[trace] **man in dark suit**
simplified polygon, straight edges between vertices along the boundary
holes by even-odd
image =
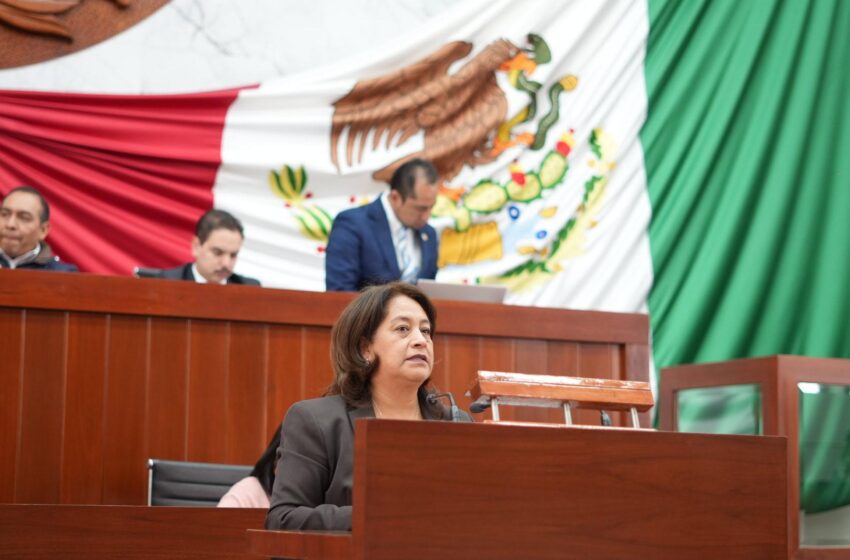
[[[327,291],[356,291],[368,285],[382,284],[398,280],[414,283],[421,278],[435,279],[437,271],[438,241],[435,230],[427,223],[438,194],[439,177],[435,168],[429,161],[414,159],[400,166],[391,178],[390,190],[368,205],[342,212],[335,218],[328,242],[325,263]]]
[[[196,224],[196,231],[192,243],[192,251],[196,261],[162,271],[160,277],[168,279],[193,281],[198,283],[260,285],[258,280],[240,275],[233,272],[244,238],[243,227],[240,221],[228,212],[214,209],[205,213]]]
[[[30,186],[21,186],[13,189],[4,197],[0,211],[0,268],[46,270],[68,272],[78,272],[77,266],[59,261],[45,240],[50,228],[50,210],[47,201],[38,190]]]

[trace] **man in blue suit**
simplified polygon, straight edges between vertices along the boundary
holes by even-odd
[[[438,194],[439,176],[433,164],[421,159],[414,159],[400,166],[391,177],[390,189],[370,204],[341,212],[334,220],[326,251],[326,290],[331,291],[356,291],[368,285],[381,284],[399,280],[415,283],[420,278],[435,278],[437,271],[438,241],[435,230],[427,223]]]

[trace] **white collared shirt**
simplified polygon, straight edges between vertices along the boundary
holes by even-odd
[[[389,224],[391,235],[399,269],[402,272],[403,263],[401,250],[399,245],[402,229],[407,227],[403,225],[395,214],[390,204],[388,192],[381,193],[381,202]],[[422,266],[422,253],[419,232],[408,227],[409,234],[407,237],[409,254],[420,270]]]
[[[192,273],[196,283],[205,284],[209,283],[206,278],[203,277],[197,268],[196,264],[193,262],[192,269]],[[226,284],[226,280],[225,282],[219,283],[222,285]]]
[[[34,249],[19,256],[14,258],[9,256],[0,248],[0,254],[9,264],[9,269],[14,269],[24,264],[34,261],[40,253],[41,249],[41,243],[38,243]]]

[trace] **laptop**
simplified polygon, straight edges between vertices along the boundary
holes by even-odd
[[[445,283],[427,279],[419,279],[416,286],[431,299],[459,300],[463,301],[497,303],[503,303],[507,290],[506,286],[492,285],[462,284]]]

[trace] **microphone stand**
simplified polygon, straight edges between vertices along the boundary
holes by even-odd
[[[447,398],[450,403],[450,413],[452,422],[462,422],[463,420],[460,414],[459,408],[452,394],[448,392],[443,393],[432,393],[428,395],[427,399],[429,403],[436,404],[438,399],[443,398]]]

